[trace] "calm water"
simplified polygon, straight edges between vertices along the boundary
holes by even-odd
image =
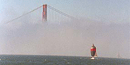
[[[40,55],[42,56],[34,55],[1,55],[0,57],[1,61],[0,59],[0,65],[130,65],[130,59],[123,59],[109,58],[96,58],[95,60],[91,60],[90,57],[79,57],[65,56],[44,56]]]

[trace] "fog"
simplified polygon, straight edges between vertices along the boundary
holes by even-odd
[[[70,56],[90,56],[90,48],[94,43],[97,48],[97,53],[99,57],[117,57],[117,54],[120,53],[121,57],[124,58],[128,58],[130,53],[129,48],[130,47],[129,43],[129,34],[130,36],[129,29],[129,23],[116,23],[110,22],[112,23],[94,21],[88,20],[88,21],[84,19],[80,20],[73,20],[69,22],[63,21],[60,22],[60,25],[58,22],[54,23],[47,21],[49,22],[36,21],[35,23],[27,20],[25,19],[24,21],[16,22],[11,22],[7,24],[2,25],[0,29],[1,32],[0,33],[1,38],[0,42],[0,54],[4,54],[29,55],[51,55]]]

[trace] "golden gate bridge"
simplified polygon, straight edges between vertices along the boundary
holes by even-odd
[[[7,23],[9,23],[21,18],[39,9],[42,8],[42,20],[43,22],[52,21],[56,21],[60,20],[60,18],[64,16],[65,17],[69,19],[67,20],[75,20],[76,18],[65,13],[49,5],[45,4],[42,5],[26,13],[11,20],[6,22]],[[48,11],[50,11],[51,10],[55,12],[55,13],[50,13],[52,14],[48,16]],[[58,13],[59,15],[57,17],[56,13]],[[48,18],[49,18],[49,19],[48,20]]]

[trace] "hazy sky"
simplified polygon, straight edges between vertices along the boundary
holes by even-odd
[[[130,4],[130,0],[100,0],[92,1],[94,0],[41,0],[0,0],[0,54],[16,54],[43,55],[61,55],[82,56],[90,56],[90,48],[93,43],[95,44],[97,48],[97,52],[99,57],[117,57],[117,53],[119,52],[122,57],[125,58],[130,58],[130,47],[130,43],[129,39],[130,35],[130,31],[129,27],[130,27],[129,23],[130,19],[130,7],[129,9]],[[48,9],[48,22],[42,23],[41,16],[42,12],[42,8],[19,19],[14,21],[7,24],[4,23],[9,21],[13,19],[42,5],[47,4],[51,6],[76,18],[78,19],[76,20],[72,20],[68,18],[66,18],[59,14],[53,12],[52,10]]]

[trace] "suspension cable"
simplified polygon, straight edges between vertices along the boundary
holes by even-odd
[[[29,14],[42,7],[44,5],[42,5],[38,7],[22,15],[9,21],[5,23],[8,23],[18,19],[28,14]]]
[[[76,18],[65,13],[51,6],[47,5],[49,8],[65,16],[73,19],[77,19]]]

